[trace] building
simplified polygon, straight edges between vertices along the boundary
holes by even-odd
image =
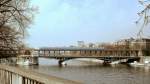
[[[142,55],[147,56],[149,56],[150,54],[150,39],[148,38],[143,38],[139,39],[129,38],[131,39],[126,39],[120,40],[116,42],[114,42],[115,48],[118,49],[125,49],[134,50],[138,50],[142,52]]]
[[[84,41],[77,41],[77,47],[85,47],[85,45]]]
[[[96,47],[94,43],[89,43],[88,46],[89,48],[93,48]]]
[[[150,49],[150,39],[146,38],[141,38],[143,39],[134,39],[130,44],[130,48],[133,49]]]

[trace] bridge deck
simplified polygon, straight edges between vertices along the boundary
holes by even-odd
[[[141,57],[133,56],[38,56],[36,57],[45,58],[139,58]]]
[[[140,49],[116,49],[118,48],[114,49],[102,48],[87,48],[73,47],[48,47],[50,48],[45,48],[35,49],[35,51],[137,51]],[[144,50],[148,50],[146,49],[141,49]]]

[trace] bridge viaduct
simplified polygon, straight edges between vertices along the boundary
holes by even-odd
[[[51,58],[60,60],[57,62],[60,64],[65,61],[67,60],[79,58],[93,58],[97,59],[104,60],[104,62],[111,62],[116,60],[125,59],[132,61],[136,60],[142,62],[143,62],[142,59],[143,61],[143,56],[146,56],[146,52],[150,52],[149,50],[131,49],[112,49],[96,48],[86,48],[70,47],[52,47],[48,48],[44,48],[36,49],[28,50],[32,52],[31,55],[25,56],[23,57],[31,58],[35,57],[40,58],[38,57],[47,58]],[[4,51],[0,51],[1,53],[3,52],[5,53],[5,57],[13,57],[17,55],[19,56],[16,57],[20,57],[20,55],[18,55],[21,52],[17,50],[8,51],[6,50]],[[2,56],[0,56],[1,58],[5,58]],[[26,51],[23,52],[27,53]]]
[[[97,59],[104,60],[104,62],[110,62],[123,59],[126,59],[131,62],[132,61],[141,61],[142,63],[142,57],[144,56],[144,52],[147,52],[147,50],[143,50],[135,49],[134,50],[128,49],[111,49],[95,48],[85,48],[69,47],[53,47],[49,48],[43,48],[34,50],[34,53],[35,51],[38,57],[51,58],[58,59],[59,64],[60,64],[65,61],[67,60],[79,58],[93,58]]]

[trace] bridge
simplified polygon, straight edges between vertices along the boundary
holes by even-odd
[[[126,59],[128,63],[129,62],[132,62],[136,60],[137,61],[141,61],[140,58],[141,60],[143,56],[147,56],[144,54],[147,52],[149,52],[149,50],[143,49],[144,50],[136,49],[113,49],[97,48],[87,48],[71,47],[51,47],[47,48],[44,48],[28,50],[28,52],[25,51],[27,50],[21,51],[17,50],[9,51],[5,50],[7,51],[0,51],[6,53],[5,55],[7,55],[4,57],[11,57],[16,56],[20,52],[24,52],[26,54],[32,54],[30,55],[18,56],[18,57],[31,59],[36,58],[48,58],[57,59],[59,64],[62,64],[62,62],[73,59],[80,58],[94,58],[99,60],[103,60],[106,64],[107,63],[119,60]],[[3,58],[2,56],[1,58]]]
[[[23,52],[27,54],[32,54],[30,55],[22,55],[21,58],[30,58],[28,59],[37,58],[46,58],[57,59],[60,66],[64,61],[65,61],[78,58],[93,58],[101,60],[104,60],[104,62],[110,62],[118,60],[126,59],[128,63],[129,62],[136,60],[138,61],[145,55],[144,53],[148,51],[149,52],[148,50],[130,49],[113,49],[95,48],[81,48],[63,47],[52,47],[50,48],[45,48],[35,49],[29,50],[33,53],[25,52],[27,51],[11,50],[13,51],[6,50],[0,51],[1,53],[5,53],[6,55],[6,57],[14,57],[21,52]],[[68,84],[81,84],[76,82],[63,79],[54,77],[50,77],[46,75],[37,73],[29,70],[19,69],[21,68],[15,68],[13,67],[0,64],[0,77],[1,83],[6,84],[59,84],[63,83]],[[1,58],[5,58],[3,57],[1,56]],[[28,73],[29,72],[31,73]]]
[[[59,60],[58,63],[60,64],[65,61],[78,58],[94,58],[99,60],[103,60],[106,63],[115,61],[125,59],[128,61],[126,62],[132,62],[136,60],[136,61],[140,61],[141,56],[143,56],[143,52],[148,51],[146,50],[142,50],[142,51],[138,49],[130,50],[132,49],[112,49],[96,48],[86,48],[70,47],[52,47],[48,48],[44,48],[36,49],[35,48],[34,53],[33,55],[38,57],[47,58],[51,58]]]

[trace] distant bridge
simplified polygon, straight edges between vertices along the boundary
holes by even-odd
[[[67,56],[65,55],[69,56],[67,55],[71,56],[73,55],[74,56],[139,56],[139,51],[141,50],[137,49],[132,50],[130,49],[112,49],[96,48],[84,48],[68,47],[52,47],[48,48],[44,48],[34,50],[37,51],[39,56],[43,56],[41,55],[48,56],[54,56],[63,55]],[[142,51],[144,51],[143,49]]]
[[[135,61],[135,60],[138,61],[142,58],[140,57],[145,55],[142,53],[149,51],[147,50],[131,49],[112,49],[96,48],[85,48],[69,47],[49,47],[51,48],[47,48],[33,49],[32,51],[32,55],[24,56],[21,57],[26,57],[31,58],[36,57],[49,58],[58,59],[59,64],[60,64],[65,61],[78,58],[93,58],[101,60],[104,60],[104,62],[110,62],[118,60],[127,59],[129,63],[130,62]],[[12,57],[19,53],[19,51],[18,50],[14,50],[12,51],[2,51],[0,52],[5,52],[5,53],[7,52],[6,57],[9,56],[7,57],[11,56]]]
[[[60,64],[65,61],[68,60],[79,58],[93,58],[101,60],[104,60],[104,62],[110,62],[118,60],[127,59],[127,62],[139,61],[140,59],[140,55],[142,52],[138,49],[130,50],[132,49],[112,49],[96,48],[84,48],[68,47],[53,47],[49,48],[44,48],[33,50],[37,53],[36,54],[37,57],[48,58],[58,59],[59,64]]]

